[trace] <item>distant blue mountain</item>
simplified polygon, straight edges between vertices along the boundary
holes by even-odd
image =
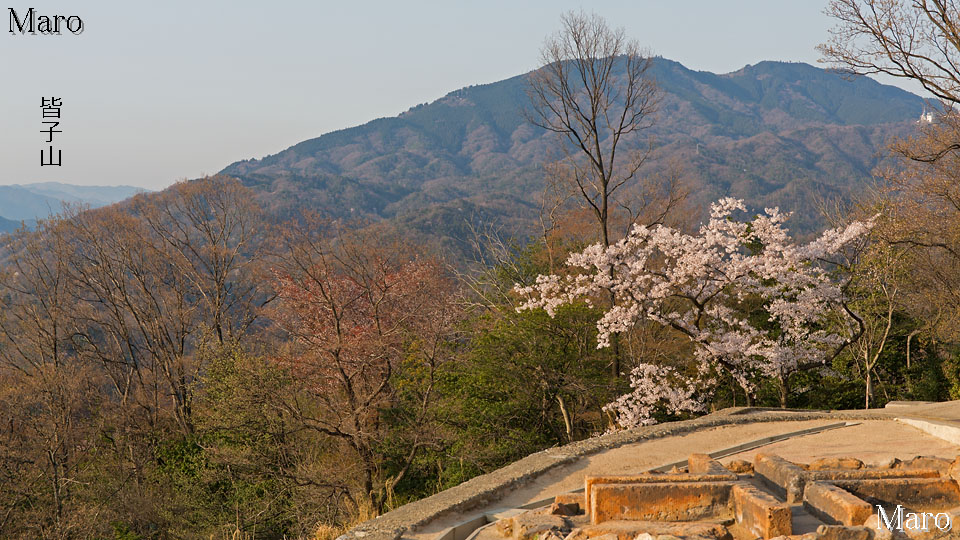
[[[148,190],[131,186],[86,186],[66,184],[54,182],[44,182],[42,183],[25,184],[17,186],[35,193],[64,201],[85,203],[94,206],[102,206],[121,201],[134,195]]]
[[[35,221],[24,222],[12,220],[0,217],[0,233],[7,232],[11,232],[15,230],[25,223],[29,226],[33,225]]]
[[[20,184],[0,186],[0,232],[8,232],[20,226],[22,221],[30,225],[37,220],[58,212],[63,208],[64,203],[86,205],[93,207],[99,207],[121,201],[146,190],[130,186],[84,186],[50,182],[29,184]]]

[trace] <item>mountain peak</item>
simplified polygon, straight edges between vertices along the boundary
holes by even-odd
[[[775,206],[809,215],[799,219],[801,230],[817,220],[808,191],[841,194],[857,183],[869,181],[877,150],[888,135],[910,129],[924,104],[920,97],[865,77],[845,78],[837,73],[803,63],[764,61],[724,75],[691,70],[676,61],[657,57],[650,71],[664,94],[658,115],[648,134],[654,136],[658,150],[650,165],[653,171],[670,158],[684,162],[703,199],[733,194],[757,205]],[[538,166],[548,159],[557,145],[554,137],[527,123],[522,112],[528,103],[525,86],[528,73],[501,81],[458,89],[429,104],[418,105],[393,118],[383,118],[311,139],[260,160],[236,162],[222,171],[277,197],[269,203],[292,211],[304,204],[346,218],[419,220],[428,208],[462,204],[521,226],[536,217],[537,199],[544,183]]]

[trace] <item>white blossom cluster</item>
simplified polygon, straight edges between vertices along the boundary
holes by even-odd
[[[631,370],[630,381],[632,391],[604,407],[605,411],[615,412],[618,427],[627,428],[655,424],[654,414],[659,409],[666,413],[701,412],[705,410],[705,405],[702,400],[697,399],[700,390],[698,382],[685,376],[672,367],[643,363]]]
[[[526,299],[519,309],[543,308],[552,316],[561,304],[599,297],[612,291],[615,301],[598,322],[598,347],[609,347],[611,335],[629,330],[641,319],[654,320],[682,332],[693,341],[701,373],[716,369],[730,373],[748,392],[752,390],[747,376],[755,374],[781,378],[805,364],[824,361],[825,350],[841,345],[849,323],[826,325],[827,314],[834,312],[842,298],[842,288],[819,263],[871,229],[871,222],[855,222],[845,227],[831,230],[807,245],[792,244],[783,223],[787,217],[775,207],[745,223],[732,218],[734,211],[745,211],[743,201],[726,197],[711,206],[710,218],[694,236],[660,224],[652,227],[636,225],[625,239],[605,249],[598,243],[570,256],[566,264],[582,272],[574,276],[540,275],[533,286],[515,288]],[[742,306],[747,302],[760,302],[766,314],[764,321],[751,320]]]

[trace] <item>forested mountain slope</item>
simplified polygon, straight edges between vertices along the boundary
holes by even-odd
[[[262,203],[283,215],[307,207],[341,218],[389,219],[420,232],[456,239],[464,234],[466,223],[495,222],[520,232],[535,221],[544,182],[540,165],[556,156],[557,139],[526,121],[525,74],[502,81],[457,90],[432,103],[419,105],[393,118],[383,118],[307,140],[271,156],[234,163],[223,170],[259,191]],[[652,174],[671,160],[681,164],[700,205],[727,194],[745,198],[752,207],[776,206],[797,212],[790,225],[801,232],[821,227],[814,201],[820,196],[843,196],[871,182],[871,173],[889,135],[909,133],[923,109],[922,99],[908,92],[864,77],[851,79],[802,63],[762,62],[725,75],[693,71],[672,60],[657,58],[651,70],[663,94],[655,123],[636,144],[652,144],[654,153],[645,172]]]

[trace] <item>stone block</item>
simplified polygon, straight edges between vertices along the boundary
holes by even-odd
[[[900,464],[900,468],[909,469],[933,469],[945,473],[948,471],[951,465],[951,460],[943,458],[930,456],[917,456],[909,460]]]
[[[688,471],[692,474],[703,474],[724,475],[733,472],[726,468],[707,454],[695,453],[688,456]]]
[[[739,474],[748,474],[754,471],[753,465],[749,462],[745,460],[733,460],[725,467],[729,470]]]
[[[931,509],[944,509],[951,508],[960,504],[960,490],[957,483],[951,479],[937,478],[902,478],[898,479],[842,480],[832,481],[835,485],[850,492],[863,499],[888,503],[895,505],[899,504],[908,507]]]
[[[847,526],[860,526],[869,518],[873,511],[871,504],[848,492],[836,486],[820,482],[813,482],[806,486],[804,497],[805,506],[816,516],[829,523]]]
[[[901,466],[902,462],[899,458],[890,458],[890,459],[878,465],[878,468],[885,469],[893,469],[897,468]]]
[[[595,484],[591,486],[590,505],[589,511],[591,524],[598,524],[606,521],[621,520],[678,521],[695,521],[705,519],[724,519],[732,516],[730,505],[730,494],[733,483],[728,482],[700,482],[696,483],[644,483],[622,484]]]
[[[507,518],[503,518],[496,521],[495,527],[499,535],[506,538],[512,537],[513,533],[513,520],[512,516]]]
[[[929,469],[864,469],[860,470],[833,470],[807,471],[804,476],[808,482],[813,481],[822,481],[863,480],[895,479],[906,478],[939,478],[940,474],[938,471]]]
[[[951,464],[947,471],[946,475],[955,481],[960,483],[960,457],[957,457]]]
[[[874,512],[864,523],[863,526],[869,530],[870,530],[873,535],[873,540],[892,540],[894,537],[894,532],[886,528],[882,523],[879,516]]]
[[[787,500],[787,504],[795,504],[802,501],[805,481],[805,471],[796,465],[776,455],[759,453],[755,456],[754,465],[754,473]]]
[[[857,469],[861,469],[865,466],[861,460],[849,457],[839,458],[834,457],[832,458],[822,458],[815,460],[808,465],[807,470],[813,471],[830,470]]]
[[[577,515],[581,513],[581,509],[579,503],[570,503],[570,504],[558,502],[553,502],[549,508],[548,513],[553,515],[568,516]]]
[[[613,534],[617,540],[635,540],[639,535],[648,534],[656,538],[663,535],[671,535],[686,539],[691,538],[701,538],[713,540],[731,540],[732,538],[728,530],[723,525],[707,522],[665,522],[638,520],[633,521],[619,521],[610,521],[593,525],[589,525],[575,529],[564,540],[598,540]]]
[[[849,527],[833,525],[821,525],[817,531],[817,540],[872,540],[873,536],[871,531],[867,528],[862,526],[853,527]]]
[[[584,504],[580,507],[587,512],[591,512],[591,489],[593,485],[602,484],[624,484],[647,483],[673,483],[737,481],[737,475],[729,471],[724,474],[704,474],[670,473],[661,474],[657,473],[648,473],[636,475],[612,476],[585,476]]]
[[[792,531],[792,515],[791,508],[751,484],[740,483],[733,486],[732,493],[733,509],[737,523],[742,527],[761,538],[767,538],[780,535],[790,535]]]
[[[585,498],[584,493],[578,493],[572,492],[558,495],[554,498],[554,502],[569,505],[577,505],[582,511],[586,509]]]
[[[562,539],[571,529],[569,522],[560,516],[533,511],[529,511],[509,518],[505,518],[497,521],[496,528],[499,534],[504,537],[516,540],[532,540],[543,539],[549,533],[559,535]]]

